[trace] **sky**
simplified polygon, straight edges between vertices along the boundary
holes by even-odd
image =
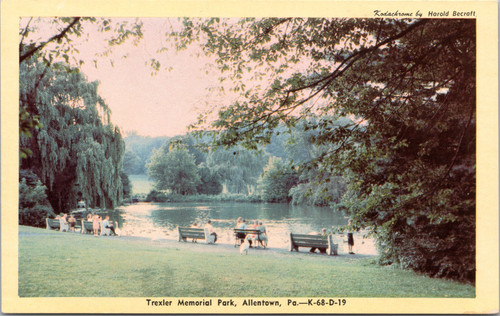
[[[113,66],[108,62],[98,63],[97,70],[92,63],[86,63],[82,70],[91,81],[100,80],[99,93],[106,101],[112,112],[112,122],[120,127],[124,133],[135,131],[140,135],[149,136],[173,136],[187,133],[186,127],[195,121],[201,109],[205,107],[208,96],[207,88],[217,83],[217,78],[206,74],[205,65],[209,60],[195,57],[193,51],[184,51],[177,53],[174,49],[157,55],[156,52],[165,41],[165,19],[145,19],[143,30],[144,34],[143,38],[137,46],[127,43],[117,46],[114,53]],[[162,67],[160,71],[153,76],[151,66],[144,64],[153,57],[157,57],[161,61]],[[119,57],[125,53],[129,56],[124,59]]]
[[[125,135],[129,132],[134,131],[143,136],[173,136],[187,133],[186,127],[195,121],[203,109],[220,104],[220,96],[209,95],[208,88],[217,84],[218,81],[212,70],[211,75],[207,74],[205,65],[212,61],[206,57],[196,58],[194,49],[178,52],[173,49],[157,54],[157,50],[161,47],[167,45],[165,34],[168,25],[176,22],[158,18],[143,19],[143,37],[136,47],[129,41],[115,47],[111,55],[99,59],[97,66],[91,61],[95,56],[96,52],[102,52],[107,47],[104,36],[94,28],[86,28],[88,33],[78,39],[79,58],[86,61],[80,69],[87,77],[89,81],[100,81],[98,93],[104,99],[111,110],[111,120],[113,124],[119,126]],[[151,66],[145,63],[154,57],[158,58],[162,66],[160,71],[153,76]],[[112,66],[110,60],[114,60]]]

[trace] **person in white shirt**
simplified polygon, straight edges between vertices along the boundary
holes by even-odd
[[[108,229],[110,229],[113,234],[114,235],[118,235],[115,232],[114,226],[109,221],[109,216],[106,216],[104,221],[103,222],[103,226]]]
[[[205,230],[206,228],[209,234],[210,235],[214,236],[214,242],[213,240],[214,244],[217,240],[217,236],[216,232],[215,232],[210,219],[209,221],[208,219],[208,221],[205,226]]]

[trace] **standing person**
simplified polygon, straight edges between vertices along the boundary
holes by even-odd
[[[98,236],[100,225],[101,218],[100,217],[97,213],[94,213],[93,217],[92,215],[93,228],[93,232],[94,236]]]
[[[71,214],[68,220],[69,226],[70,226],[70,230],[74,232],[75,230],[76,220],[74,216],[72,215]]]
[[[256,243],[259,242],[264,248],[267,247],[267,241],[268,241],[266,228],[265,227],[262,222],[259,222],[259,224],[257,228],[261,233],[257,236],[257,240]]]
[[[68,232],[69,231],[69,227],[67,219],[67,214],[63,214],[59,219],[60,223],[60,231],[64,231]]]
[[[349,254],[354,254],[353,249],[354,244],[353,231],[351,224],[352,224],[352,220],[349,220],[348,223],[348,231],[347,236],[348,246]]]
[[[217,240],[217,235],[211,223],[211,219],[210,221],[209,219],[205,226],[205,229],[207,229],[209,235],[214,236],[214,242],[213,240],[214,244]]]

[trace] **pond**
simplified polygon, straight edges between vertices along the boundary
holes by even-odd
[[[269,239],[268,248],[289,248],[289,232],[306,234],[313,231],[318,232],[324,227],[329,231],[334,227],[347,225],[347,219],[344,214],[333,212],[331,208],[307,206],[296,206],[285,204],[252,203],[230,202],[211,202],[201,203],[139,203],[121,207],[111,214],[112,220],[117,221],[122,235],[145,237],[153,239],[168,239],[177,240],[178,236],[177,231],[177,226],[189,226],[194,223],[203,226],[209,218],[218,236],[218,243],[232,244],[234,242],[232,230],[238,217],[245,218],[248,224],[257,220],[262,221],[266,228]],[[363,237],[363,232],[354,233],[355,243],[355,252],[365,254],[378,254],[373,240]],[[339,253],[347,252],[346,236],[334,234],[334,242],[339,243]]]

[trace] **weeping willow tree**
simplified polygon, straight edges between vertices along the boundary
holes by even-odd
[[[88,82],[83,74],[76,68],[72,68],[64,63],[50,63],[34,56],[20,64],[20,113],[28,112],[39,120],[38,128],[32,129],[30,135],[20,134],[20,148],[28,149],[29,155],[20,161],[21,169],[29,169],[36,173],[48,190],[48,199],[56,212],[66,211],[75,206],[78,199],[84,199],[90,207],[114,207],[122,198],[122,184],[120,175],[125,146],[119,129],[110,123],[110,110],[97,92],[98,82]]]

